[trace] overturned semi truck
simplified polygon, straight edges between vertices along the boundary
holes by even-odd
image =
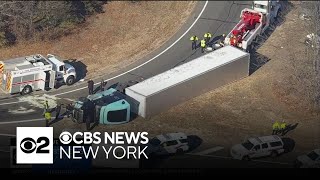
[[[98,121],[103,124],[120,124],[129,122],[135,116],[139,115],[145,118],[155,115],[189,99],[211,90],[241,79],[249,75],[250,54],[232,46],[226,46],[174,68],[145,80],[134,85],[127,87],[121,92],[111,88],[97,94],[89,96],[85,98],[80,98],[75,104],[73,115],[73,120],[80,123],[84,122],[86,117],[91,116],[94,121]],[[91,115],[86,115],[88,113]]]

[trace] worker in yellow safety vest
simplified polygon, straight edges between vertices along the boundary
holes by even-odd
[[[197,45],[198,37],[194,35],[195,36],[191,36],[190,40],[192,41],[192,50],[196,49]]]
[[[283,120],[280,125],[280,129],[282,137],[284,134],[285,136],[285,131],[287,127],[287,126],[284,120]]]
[[[273,131],[272,134],[273,135],[277,135],[279,133],[280,127],[280,123],[277,121],[275,121],[272,126]]]
[[[47,111],[47,113],[46,111],[44,115],[46,123],[46,127],[49,127],[49,121],[51,121],[51,113]]]
[[[201,50],[202,53],[204,53],[204,49],[206,48],[206,42],[203,38],[200,42]]]
[[[209,42],[212,36],[212,34],[208,32],[204,34],[204,36],[206,43],[210,43]]]

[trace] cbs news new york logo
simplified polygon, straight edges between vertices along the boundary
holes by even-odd
[[[53,164],[53,127],[17,127],[17,136],[16,159],[16,163],[19,164]]]

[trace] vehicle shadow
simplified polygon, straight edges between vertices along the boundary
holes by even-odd
[[[199,147],[202,143],[203,141],[199,136],[193,135],[189,135],[188,138],[188,143],[189,147],[188,151],[185,152],[188,153],[194,150]]]
[[[251,52],[250,57],[249,74],[250,75],[251,75],[264,65],[271,60],[271,59],[257,52]]]
[[[70,60],[65,60],[62,62],[67,63],[71,65],[75,68],[77,76],[76,81],[74,82],[78,82],[78,81],[85,78],[87,74],[87,67],[83,62],[79,61],[76,59],[68,59]]]
[[[289,138],[282,138],[283,144],[284,142],[283,149],[284,147],[284,152],[287,153],[292,152],[294,148],[296,143],[293,139]]]

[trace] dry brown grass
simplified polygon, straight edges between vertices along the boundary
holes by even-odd
[[[88,73],[88,78],[102,73],[105,74],[122,68],[153,51],[161,46],[177,32],[192,12],[196,4],[194,1],[144,1],[135,3],[118,1],[114,1],[105,5],[105,13],[89,18],[86,24],[81,25],[73,34],[52,42],[32,42],[21,43],[10,48],[0,49],[0,58],[1,60],[38,53],[45,54],[50,53],[59,55],[64,58],[69,59],[76,59],[81,60],[87,67]]]
[[[179,105],[150,119],[145,119],[139,118],[128,124],[116,126],[100,126],[94,129],[94,131],[145,131],[149,132],[151,137],[156,134],[172,132],[183,132],[197,135],[203,139],[204,144],[211,144],[220,145],[227,147],[240,142],[247,137],[254,136],[270,135],[272,130],[272,119],[284,120],[289,124],[299,123],[298,127],[293,131],[289,132],[287,136],[293,138],[296,142],[296,150],[301,151],[309,151],[315,148],[319,148],[320,140],[320,126],[319,115],[309,110],[312,106],[308,97],[308,93],[314,91],[309,87],[305,87],[301,89],[301,85],[312,80],[308,73],[312,67],[311,60],[304,55],[304,45],[300,43],[304,38],[307,33],[302,25],[302,21],[298,19],[298,9],[293,8],[291,12],[287,15],[285,23],[278,27],[258,51],[261,54],[271,59],[270,61],[249,77],[235,83],[220,88],[202,95]],[[84,128],[84,125],[77,125],[69,121],[64,121],[54,127],[59,127]],[[291,67],[297,67],[294,71]],[[300,78],[296,78],[300,73]]]

